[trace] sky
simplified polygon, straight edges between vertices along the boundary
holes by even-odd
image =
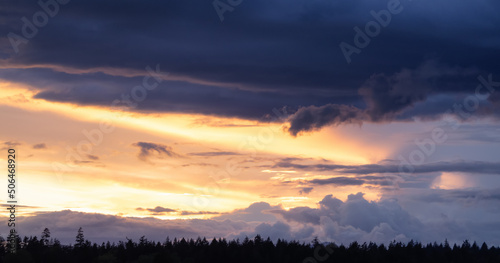
[[[40,235],[45,227],[64,244],[74,243],[78,228],[82,226],[86,238],[97,243],[139,238],[144,235],[150,240],[205,237],[240,238],[261,236],[309,242],[316,237],[321,241],[342,243],[406,241],[461,243],[466,239],[500,246],[500,35],[499,1],[403,0],[372,1],[321,0],[109,1],[45,0],[37,1],[1,1],[0,7],[0,163],[8,167],[8,149],[16,149],[17,231],[21,236]],[[5,239],[8,231],[7,176],[0,184],[3,189],[0,233]]]

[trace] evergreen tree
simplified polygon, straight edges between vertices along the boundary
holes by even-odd
[[[41,241],[41,243],[45,246],[49,245],[49,239],[51,235],[50,232],[51,231],[47,228],[45,228],[42,233],[40,241]]]
[[[354,240],[349,246],[321,243],[316,238],[310,243],[302,243],[293,240],[289,241],[280,239],[274,244],[268,236],[266,240],[261,236],[257,236],[253,239],[246,238],[241,244],[238,240],[227,240],[223,238],[213,238],[210,243],[206,238],[190,239],[181,238],[175,239],[173,243],[168,238],[164,245],[159,242],[150,241],[144,236],[136,242],[129,238],[118,243],[103,242],[100,246],[85,239],[82,228],[79,228],[75,246],[69,246],[61,245],[57,239],[50,239],[53,246],[44,246],[44,241],[49,239],[49,230],[43,232],[40,241],[36,236],[24,237],[25,246],[19,246],[16,254],[10,253],[4,249],[0,249],[0,263],[7,262],[45,262],[58,263],[73,262],[77,263],[98,262],[121,262],[125,263],[142,262],[183,262],[210,263],[214,262],[227,263],[237,262],[246,263],[269,263],[273,262],[282,263],[317,262],[368,262],[372,263],[385,262],[389,263],[398,262],[458,263],[465,262],[500,262],[500,248],[494,246],[490,248],[484,242],[480,248],[476,242],[470,243],[467,239],[461,247],[454,244],[452,249],[446,239],[444,245],[435,242],[424,245],[418,241],[412,241],[405,243],[394,241],[387,247],[382,244],[378,245],[372,242],[360,244]]]
[[[85,242],[83,231],[82,227],[80,227],[77,234],[76,239],[75,247],[81,247],[79,248],[83,247],[83,246]]]

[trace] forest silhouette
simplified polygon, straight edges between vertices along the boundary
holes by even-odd
[[[270,238],[263,239],[259,234],[252,239],[247,237],[243,240],[227,240],[222,238],[209,240],[205,238],[189,239],[166,238],[164,242],[148,241],[144,235],[136,242],[128,238],[124,241],[113,243],[108,242],[100,244],[94,243],[86,239],[82,227],[78,230],[74,244],[62,245],[57,239],[51,238],[50,230],[45,228],[40,237],[33,236],[16,239],[17,246],[16,253],[11,253],[8,243],[2,239],[5,249],[0,249],[0,262],[45,262],[49,263],[64,262],[158,262],[207,263],[212,262],[223,263],[227,262],[236,263],[273,262],[290,263],[341,262],[454,262],[500,262],[500,247],[493,246],[489,247],[484,242],[479,246],[466,240],[461,244],[452,246],[446,241],[440,244],[434,243],[424,244],[413,241],[406,243],[394,241],[387,245],[370,242],[361,244],[356,241],[348,245],[329,243],[321,243],[316,239],[309,243],[279,239],[273,243]]]

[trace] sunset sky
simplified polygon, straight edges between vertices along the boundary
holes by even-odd
[[[388,242],[392,240],[434,242],[471,240],[500,246],[500,16],[500,2],[492,0],[458,1],[403,0],[373,1],[315,0],[115,1],[40,0],[0,2],[0,164],[7,166],[7,149],[15,149],[18,168],[18,234],[39,236],[46,226],[65,244],[73,243],[79,226],[91,242],[115,241],[144,236],[161,242],[167,237],[212,237],[241,238],[260,235],[308,242],[315,238],[347,244],[353,241]],[[0,200],[7,207],[7,176],[0,185],[5,191]],[[5,238],[9,227],[1,223],[0,234]],[[7,222],[7,209],[0,219]]]

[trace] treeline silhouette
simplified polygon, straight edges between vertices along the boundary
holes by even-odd
[[[36,236],[17,238],[18,247],[15,254],[9,252],[9,246],[4,243],[5,249],[0,249],[0,262],[48,262],[52,263],[63,262],[149,262],[216,263],[255,263],[278,262],[286,263],[345,262],[368,262],[372,263],[381,262],[452,262],[456,263],[465,262],[500,262],[500,247],[489,247],[484,243],[479,247],[475,242],[471,244],[466,240],[463,244],[450,246],[446,240],[443,244],[431,243],[424,245],[418,242],[411,241],[407,243],[393,241],[389,245],[377,244],[371,242],[361,244],[354,242],[346,246],[332,243],[319,243],[316,238],[310,243],[302,243],[295,241],[278,240],[275,244],[269,238],[264,239],[259,235],[252,239],[246,238],[242,241],[238,240],[214,239],[209,240],[205,238],[189,239],[167,239],[163,242],[155,242],[149,241],[143,236],[136,242],[130,239],[116,243],[107,242],[100,244],[92,243],[84,238],[83,231],[80,227],[74,245],[63,245],[56,239],[50,238],[50,231],[45,229],[40,239]]]

